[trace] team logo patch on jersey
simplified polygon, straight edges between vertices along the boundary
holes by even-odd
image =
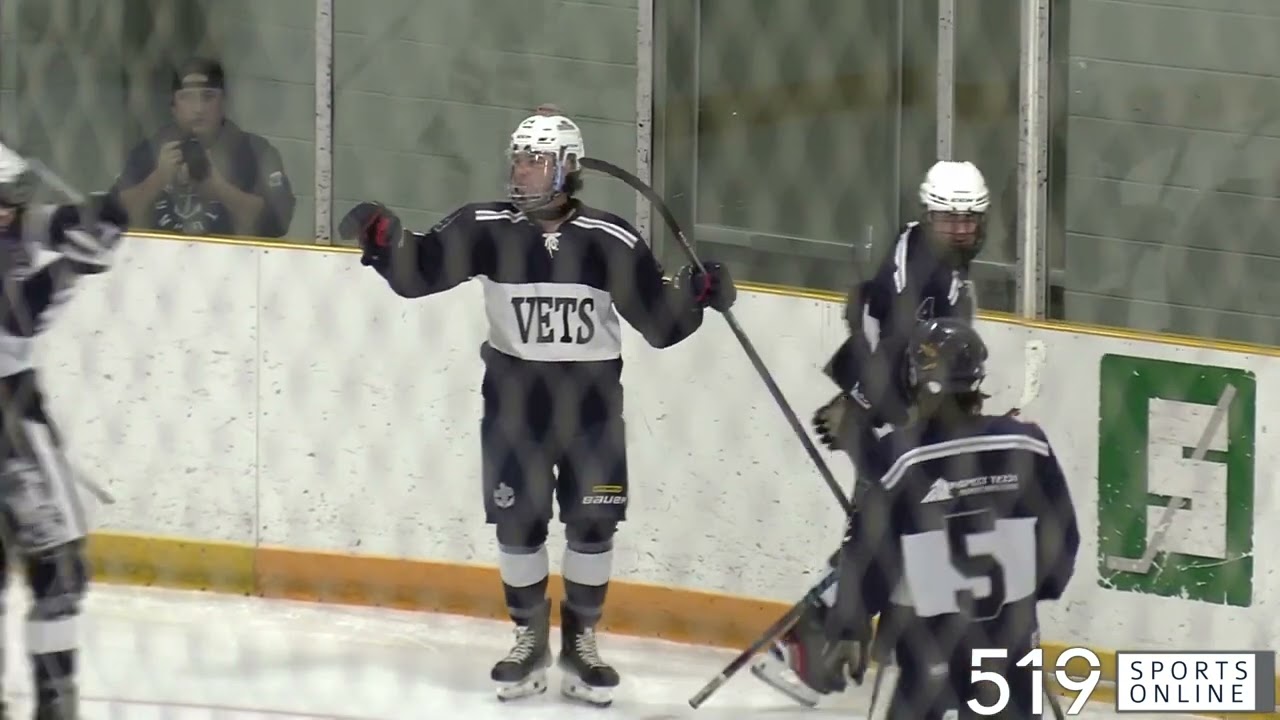
[[[495,490],[493,496],[494,503],[498,508],[505,509],[512,507],[514,505],[515,493],[513,489],[505,483],[500,483]]]
[[[1003,474],[999,475],[984,475],[956,481],[948,481],[943,478],[939,478],[931,485],[930,489],[921,500],[921,504],[947,501],[964,496],[994,492],[1009,491],[1016,491],[1019,486],[1019,476],[1015,474]]]

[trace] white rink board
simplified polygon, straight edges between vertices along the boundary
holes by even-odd
[[[481,522],[477,433],[484,315],[476,282],[419,302],[400,299],[352,254],[139,239],[129,242],[114,273],[87,280],[40,354],[55,411],[69,437],[75,459],[119,498],[98,520],[103,528],[171,536],[461,562],[495,562],[492,531]],[[837,543],[842,525],[836,505],[723,321],[710,313],[702,331],[675,348],[654,352],[628,327],[624,341],[632,508],[618,543],[617,572],[626,579],[790,601]],[[1280,533],[1264,522],[1277,502],[1270,473],[1277,451],[1266,435],[1280,411],[1273,396],[1277,359],[985,322],[981,328],[991,348],[990,409],[1008,409],[1022,392],[1024,345],[1033,338],[1048,346],[1039,397],[1023,414],[1044,424],[1071,480],[1085,543],[1067,601],[1046,608],[1045,638],[1109,648],[1147,647],[1264,648],[1278,644],[1274,554],[1255,557],[1253,607],[1242,609],[1104,590],[1096,582],[1098,359],[1108,352],[1248,369],[1258,376],[1255,549],[1280,545]],[[846,335],[840,304],[743,292],[734,312],[802,419],[833,394],[820,368]],[[831,466],[847,489],[853,480],[847,461],[831,455]]]

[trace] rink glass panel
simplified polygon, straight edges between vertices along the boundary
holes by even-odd
[[[939,6],[936,0],[906,0],[888,3],[868,0],[804,0],[780,4],[765,0],[703,0],[695,3],[657,3],[655,82],[655,179],[705,256],[727,261],[739,279],[842,293],[889,252],[903,223],[917,218],[919,179],[936,158]],[[987,250],[974,273],[980,299],[988,309],[1013,311],[1012,276],[1018,105],[1017,3],[1007,0],[959,2],[956,27],[954,149],[957,158],[975,159],[987,174],[997,201],[992,210]]]
[[[939,17],[954,8],[952,156],[978,162],[994,193],[987,247],[973,271],[985,309],[1017,311],[1020,40],[1025,8],[1012,0],[796,0],[654,2],[652,176],[703,255],[727,261],[741,280],[841,292],[883,257],[901,224],[917,216],[916,185],[938,150]],[[1042,291],[1051,318],[1266,344],[1277,335],[1276,248],[1271,227],[1280,205],[1280,99],[1277,56],[1280,12],[1272,2],[1058,0],[1051,3],[1050,151],[1047,278]],[[536,5],[520,0],[361,3],[335,0],[333,22],[333,198],[320,216],[337,218],[359,199],[380,199],[402,213],[409,227],[425,227],[459,203],[501,196],[506,169],[501,149],[513,124],[540,103],[552,102],[582,121],[590,154],[636,168],[636,30],[641,25],[638,0]],[[279,149],[299,200],[288,239],[311,243],[316,229],[316,3],[308,0],[256,3],[245,0],[5,0],[0,3],[0,132],[83,188],[105,188],[118,174],[128,148],[168,119],[169,67],[194,53],[216,56],[228,69],[229,116]],[[596,177],[589,180],[585,198],[633,220],[636,198],[618,182]],[[652,238],[668,266],[686,261],[659,222]]]
[[[1075,0],[1055,4],[1053,148],[1051,252],[1064,300],[1055,317],[1075,321],[1272,345],[1280,338],[1280,249],[1275,230],[1280,214],[1280,43],[1280,5],[1270,0],[1148,0],[1138,3],[1103,0]]]
[[[505,148],[513,128],[540,104],[553,103],[581,125],[588,154],[633,168],[636,154],[636,32],[638,17],[636,0],[608,0],[585,3],[557,3],[528,0],[390,0],[372,5],[361,0],[335,0],[334,222],[358,201],[376,198],[398,212],[407,227],[424,230],[463,203],[503,199],[508,169]],[[588,180],[583,199],[632,220],[636,204],[634,192],[614,180],[596,177]]]
[[[280,153],[298,201],[286,240],[310,243],[314,238],[314,195],[315,61],[314,4],[309,0],[5,0],[0,3],[0,133],[26,153],[40,158],[74,185],[84,190],[108,188],[122,169],[128,150],[170,120],[171,69],[194,54],[220,59],[227,75],[226,115],[246,131],[264,136]]]

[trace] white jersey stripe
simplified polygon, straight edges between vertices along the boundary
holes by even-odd
[[[900,294],[906,289],[908,278],[908,247],[910,234],[916,223],[910,223],[904,231],[900,234],[895,248],[894,257],[895,268],[893,275],[894,284],[896,293]]]
[[[892,489],[904,476],[911,467],[932,460],[972,453],[1004,451],[1027,451],[1048,457],[1051,453],[1048,443],[1026,435],[1006,434],[1002,435],[986,435],[961,438],[918,447],[904,452],[893,464],[880,480],[882,486],[887,490]]]
[[[475,220],[480,221],[486,221],[505,220],[514,223],[522,221],[524,217],[523,213],[509,210],[500,211],[484,209],[477,209],[475,212]]]
[[[570,224],[589,229],[600,230],[624,242],[628,248],[634,248],[639,241],[638,237],[620,225],[597,219],[584,217],[575,217]]]

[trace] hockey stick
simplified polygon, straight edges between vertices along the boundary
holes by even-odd
[[[723,316],[774,400],[847,517],[854,514],[854,505],[842,492],[836,480],[751,342],[730,311],[724,311]],[[753,657],[788,631],[800,617],[808,603],[814,602],[835,582],[836,573],[828,573],[823,580],[808,591],[803,598],[767,629],[764,634],[738,655],[715,677],[688,701],[695,710],[733,676],[749,663]],[[622,181],[646,198],[659,213],[693,265],[700,271],[705,272],[705,268],[664,199],[653,189],[633,174],[609,162],[593,158],[583,158],[580,162],[583,168],[604,173]]]
[[[846,515],[853,514],[853,507],[849,499],[845,497],[832,473],[758,353],[730,310],[721,313],[780,410]],[[677,239],[689,260],[701,272],[705,272],[705,268],[678,223],[673,213],[658,193],[633,174],[609,162],[593,158],[583,158],[580,162],[583,168],[599,171],[622,181],[644,196],[658,211],[669,229]]]
[[[834,584],[837,578],[837,572],[828,572],[822,581],[816,585],[795,605],[776,621],[754,642],[733,659],[724,669],[693,696],[689,699],[689,705],[696,710],[733,676],[749,663],[753,657],[784,634],[798,621],[806,606],[818,600],[822,594]]]
[[[1007,414],[1011,416],[1018,416],[1024,408],[1038,397],[1040,390],[1040,379],[1046,359],[1047,353],[1045,344],[1038,340],[1030,340],[1026,342],[1024,353],[1024,384],[1022,392],[1017,404]]]

